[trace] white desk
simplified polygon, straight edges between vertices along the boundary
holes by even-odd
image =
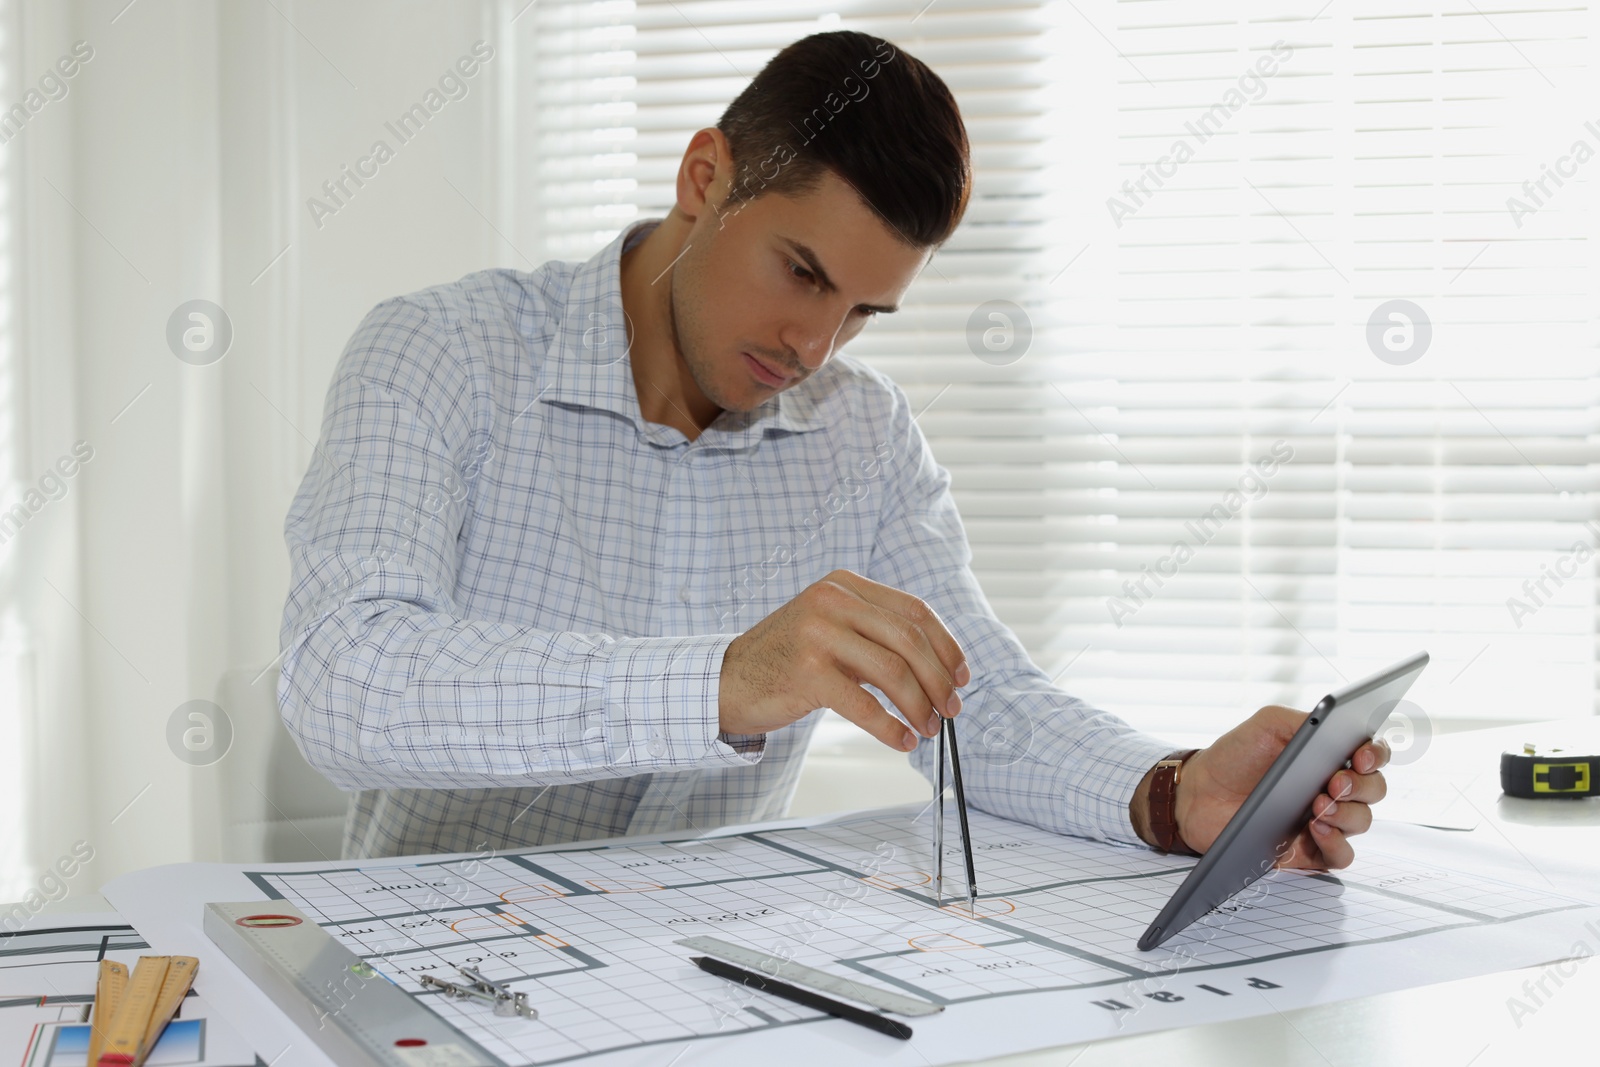
[[[1326,1067],[1412,1065],[1443,1067],[1580,1063],[1595,1058],[1595,1026],[1600,1023],[1600,962],[1591,959],[1563,965],[1570,977],[1533,968],[1243,1020],[1152,1033],[983,1061],[998,1067],[1096,1067],[1100,1065],[1167,1064],[1177,1067]],[[1509,842],[1535,867],[1546,857],[1589,856],[1600,887],[1600,800],[1519,800],[1501,795],[1498,778],[1499,752],[1527,740],[1582,743],[1600,752],[1600,719],[1577,723],[1483,730],[1436,737],[1418,768],[1458,770],[1457,784],[1484,821],[1473,831],[1442,831],[1467,841],[1483,838]],[[1532,1005],[1523,983],[1543,979],[1550,996],[1518,1026],[1507,1004],[1513,995]],[[1572,935],[1600,959],[1600,938],[1577,927]]]
[[[1183,1028],[984,1061],[1007,1067],[1058,1067],[1158,1063],[1186,1067],[1250,1067],[1258,1064],[1276,1067],[1417,1064],[1482,1067],[1493,1064],[1565,1063],[1573,1051],[1591,1049],[1596,1041],[1590,1028],[1600,1002],[1600,961],[1563,965],[1569,976],[1551,975],[1547,968],[1532,968],[1239,1021]],[[1483,819],[1474,831],[1438,831],[1466,842],[1478,839],[1511,843],[1535,867],[1546,857],[1588,857],[1600,884],[1600,798],[1582,801],[1521,801],[1501,796],[1498,781],[1498,753],[1525,740],[1574,742],[1600,752],[1600,719],[1575,723],[1476,731],[1438,736],[1418,769],[1455,769],[1454,780]],[[1550,996],[1518,1026],[1506,1004],[1514,996],[1532,1004],[1523,984],[1542,979]],[[1576,928],[1572,935],[1600,957],[1600,938]],[[888,804],[907,798],[897,795],[874,798]],[[1402,781],[1407,767],[1393,772]]]

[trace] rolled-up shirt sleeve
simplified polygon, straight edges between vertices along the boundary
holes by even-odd
[[[972,554],[950,489],[950,474],[936,462],[901,390],[894,386],[895,406],[886,431],[889,450],[884,509],[867,577],[915,595],[932,607],[963,649],[973,678],[961,691],[964,707],[955,720],[966,797],[975,808],[1057,832],[1114,841],[1138,842],[1127,808],[1141,777],[1176,747],[1137,731],[1119,718],[1061,690],[1032,662],[1014,634],[995,615],[970,568]],[[911,754],[913,765],[932,781],[938,746],[925,740]]]
[[[645,638],[541,630],[494,620],[463,617],[454,599],[458,545],[472,480],[493,452],[492,427],[476,416],[469,377],[451,349],[459,337],[417,305],[398,298],[375,307],[348,343],[329,390],[319,444],[285,523],[292,579],[279,638],[283,656],[277,695],[283,719],[306,759],[339,788],[472,788],[564,783],[660,771],[757,762],[764,739],[721,734],[718,701],[721,661],[732,634]]]

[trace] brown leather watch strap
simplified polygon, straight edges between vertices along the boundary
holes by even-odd
[[[1174,852],[1194,856],[1200,855],[1182,840],[1176,818],[1176,796],[1183,763],[1200,750],[1192,749],[1168,756],[1156,765],[1149,791],[1149,824],[1157,848],[1164,853]]]

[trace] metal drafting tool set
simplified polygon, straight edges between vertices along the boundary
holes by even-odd
[[[969,911],[975,913],[977,896],[975,867],[955,727],[952,721],[941,716],[938,737],[937,777],[935,799],[934,838],[934,893],[936,905],[942,907],[944,903],[944,873],[945,840],[944,797],[946,786],[946,751],[948,747],[949,767],[953,781],[967,880],[967,900]]]

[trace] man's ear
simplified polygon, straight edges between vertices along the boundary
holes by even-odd
[[[732,159],[727,139],[721,130],[712,127],[698,130],[692,138],[681,161],[676,180],[676,204],[678,211],[691,220],[696,220],[708,213],[714,214],[726,197],[732,178]]]

